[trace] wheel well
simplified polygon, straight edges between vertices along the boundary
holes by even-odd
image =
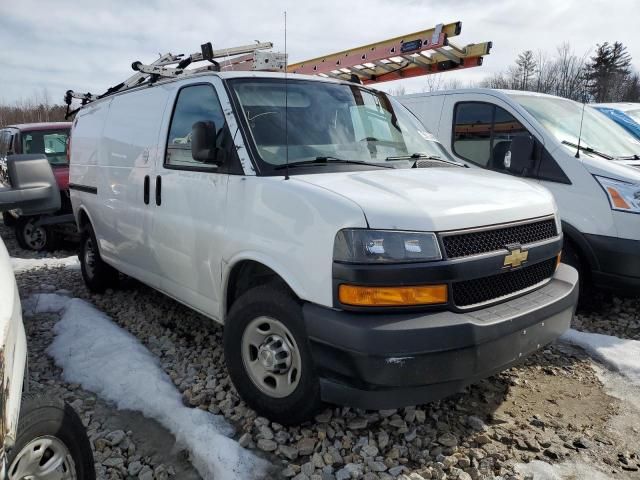
[[[78,229],[81,233],[86,227],[86,226],[90,224],[90,221],[88,216],[84,209],[81,209],[78,216]]]
[[[233,304],[240,296],[251,288],[269,283],[278,283],[290,290],[287,284],[278,274],[268,267],[258,262],[249,260],[245,260],[237,263],[233,268],[228,278],[226,294],[226,312],[228,312]]]

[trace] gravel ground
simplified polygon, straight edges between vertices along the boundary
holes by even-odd
[[[23,298],[35,292],[65,290],[94,304],[148,347],[182,393],[185,404],[223,415],[237,427],[237,441],[269,459],[275,465],[271,478],[293,478],[297,480],[362,479],[523,479],[527,476],[514,472],[514,463],[537,459],[552,463],[574,460],[601,469],[615,478],[639,479],[640,449],[637,445],[638,430],[629,433],[611,427],[621,423],[621,415],[638,415],[607,394],[592,367],[592,361],[581,351],[563,344],[550,346],[518,366],[473,386],[448,399],[421,406],[397,410],[366,412],[348,408],[328,408],[312,422],[296,427],[284,427],[257,416],[238,397],[227,375],[223,360],[221,328],[200,315],[133,280],[125,280],[119,290],[95,296],[86,290],[79,271],[56,268],[22,273],[16,276]],[[62,381],[61,372],[44,352],[51,340],[51,328],[57,317],[48,314],[25,318],[29,345],[30,388],[49,391],[65,398],[81,414],[94,445],[99,479],[183,479],[200,478],[188,462],[188,455],[161,426],[134,412],[121,412],[78,386]],[[640,340],[640,299],[603,299],[596,311],[577,315],[574,328]],[[10,230],[0,225],[0,233],[13,257],[38,256],[17,248]],[[67,256],[73,253],[60,250],[55,256]]]

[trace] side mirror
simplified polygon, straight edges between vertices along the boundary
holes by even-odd
[[[0,188],[0,211],[18,210],[25,215],[34,215],[54,212],[60,209],[61,201],[59,189],[49,162],[44,154],[14,154],[6,158],[6,165],[2,165]]]
[[[535,142],[531,136],[527,135],[525,136],[517,136],[512,139],[510,147],[504,158],[504,166],[508,171],[517,175],[525,175],[533,169],[534,165],[534,160],[533,155]]]
[[[216,127],[214,122],[210,121],[206,122],[200,121],[193,124],[192,128],[191,145],[192,156],[194,160],[204,163],[213,164],[220,164],[221,162],[217,158],[218,149],[216,143]]]

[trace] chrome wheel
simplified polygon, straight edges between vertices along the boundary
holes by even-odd
[[[47,236],[47,232],[43,226],[35,226],[35,219],[31,219],[26,223],[24,224],[23,231],[23,237],[25,242],[30,249],[35,250],[42,250],[46,244]]]
[[[84,254],[84,258],[85,270],[89,278],[93,278],[95,273],[96,258],[96,254],[91,236],[88,237],[85,242]]]
[[[74,461],[68,448],[61,440],[52,436],[42,436],[33,440],[23,447],[11,464],[8,470],[8,480],[73,480],[77,479]]]
[[[299,383],[301,374],[301,361],[299,349],[289,329],[281,322],[275,319],[263,316],[252,320],[244,331],[242,339],[242,357],[245,368],[252,382],[264,393],[274,398],[283,398],[293,393]]]

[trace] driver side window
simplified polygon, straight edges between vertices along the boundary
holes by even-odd
[[[216,170],[216,166],[200,162],[193,159],[191,151],[191,145],[192,127],[194,123],[202,121],[207,122],[214,122],[216,129],[216,139],[225,128],[225,118],[215,90],[212,85],[202,85],[186,86],[179,91],[172,116],[167,142],[165,166],[187,169],[194,168],[199,170],[206,169]]]
[[[504,172],[504,158],[510,147],[512,138],[516,136],[529,135],[525,127],[512,115],[504,109],[493,104],[481,102],[461,102],[456,104],[454,112],[453,151],[459,156],[481,167]]]

